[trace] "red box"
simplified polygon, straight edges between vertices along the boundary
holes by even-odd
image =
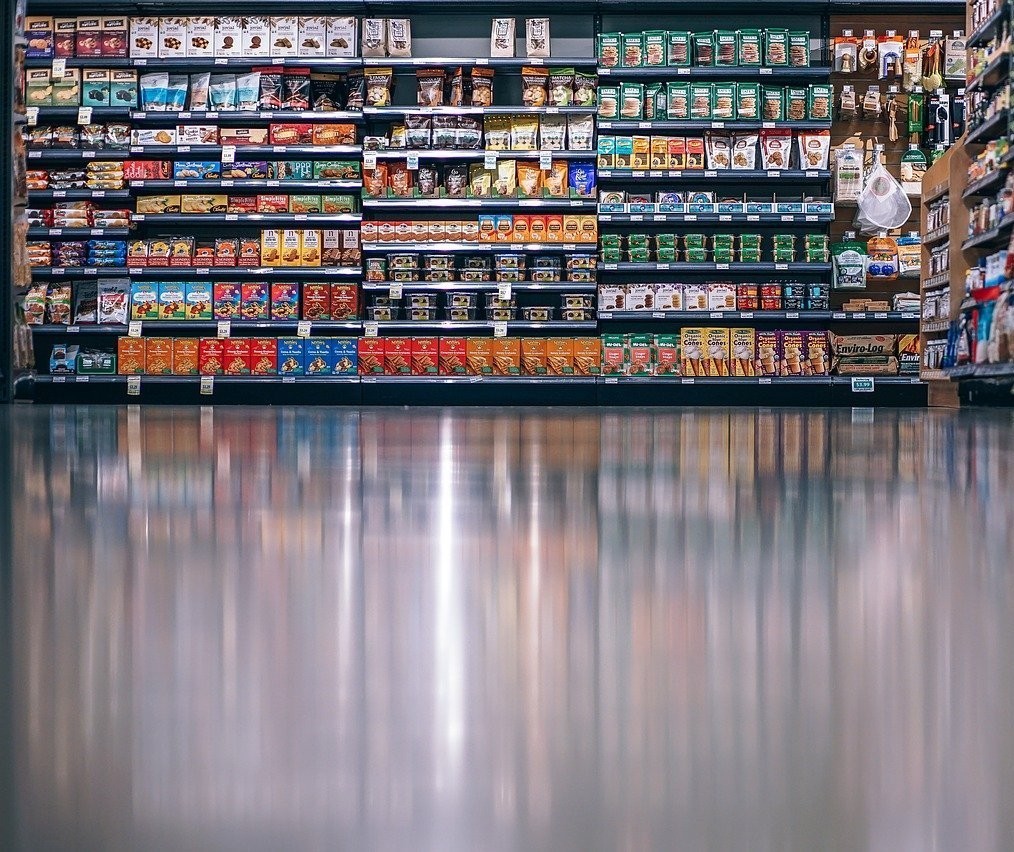
[[[256,212],[260,213],[275,214],[288,213],[289,199],[288,195],[271,194],[257,195],[255,201]]]
[[[275,375],[277,371],[277,340],[273,338],[251,338],[250,343],[250,373],[254,375]]]
[[[270,124],[269,132],[270,144],[275,145],[313,145],[313,125],[308,123]]]
[[[234,196],[228,195],[227,212],[231,214],[246,214],[258,212],[258,203],[259,197],[253,196]]]
[[[385,338],[384,345],[384,375],[406,375],[411,373],[411,350],[412,338],[402,337]]]
[[[434,337],[411,338],[411,371],[413,375],[436,375],[438,371],[438,338]]]
[[[331,320],[331,289],[329,284],[307,283],[303,285],[302,302],[302,318],[306,320]]]
[[[439,375],[466,375],[466,338],[454,337],[445,337],[439,339]]]
[[[267,320],[270,315],[270,301],[267,283],[262,282],[251,282],[241,284],[241,317],[245,320]]]
[[[214,316],[215,320],[232,320],[241,318],[242,296],[241,284],[233,282],[219,282],[214,284],[213,295],[214,305],[213,303]]]
[[[128,160],[123,163],[123,176],[125,180],[168,180],[172,178],[172,163],[167,161],[143,160]]]
[[[358,318],[358,285],[342,284],[331,284],[331,297],[330,314],[333,321],[353,320]]]
[[[250,365],[251,347],[249,338],[235,338],[231,337],[224,340],[224,350],[223,354],[224,374],[229,375],[245,375],[250,373]]]
[[[223,373],[224,353],[224,341],[216,338],[201,338],[198,353],[199,372],[203,375],[219,375]]]
[[[384,373],[384,338],[358,338],[358,370],[361,375],[375,375]]]

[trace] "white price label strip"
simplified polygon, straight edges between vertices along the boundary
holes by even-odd
[[[311,336],[312,325],[311,321],[304,320],[297,323],[297,336],[303,338],[307,338]]]
[[[552,151],[541,151],[539,155],[539,166],[541,171],[549,171],[552,167]]]
[[[30,126],[36,126],[38,123],[39,107],[35,106],[26,107],[27,124]]]
[[[51,73],[51,79],[56,80],[62,80],[66,71],[66,58],[59,57],[53,59]]]
[[[220,339],[229,338],[231,334],[231,322],[227,320],[225,321],[219,321],[217,325],[217,337]]]
[[[127,377],[127,395],[132,396],[140,396],[140,387],[141,381],[140,376],[133,375]]]
[[[375,169],[377,164],[377,155],[375,151],[363,152],[364,169]]]
[[[501,282],[498,286],[498,298],[502,300],[510,300],[512,296],[512,286],[510,282]]]
[[[235,162],[236,150],[236,145],[222,145],[221,162],[224,164],[231,164]]]
[[[214,376],[209,375],[205,376],[202,376],[200,380],[200,395],[212,395],[214,388]]]
[[[378,323],[374,321],[368,321],[364,323],[364,336],[369,337],[377,337],[379,328]]]
[[[128,328],[128,336],[131,337],[137,338],[142,336],[142,321],[130,321]]]
[[[77,121],[78,125],[87,125],[91,124],[92,118],[92,107],[88,106],[81,106],[78,110],[78,114]]]
[[[491,170],[497,168],[497,153],[494,151],[486,151],[484,157],[484,169]]]
[[[507,337],[507,322],[498,321],[493,324],[494,337]]]

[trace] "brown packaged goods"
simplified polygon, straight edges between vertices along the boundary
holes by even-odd
[[[840,375],[892,375],[898,372],[898,361],[895,355],[897,339],[895,335],[838,335],[830,332],[829,336],[832,352],[832,371]]]
[[[805,360],[805,340],[803,332],[787,331],[782,333],[782,355],[779,375],[789,377],[796,377],[804,375],[803,364]]]
[[[757,331],[755,335],[756,367],[756,375],[770,377],[778,375],[780,371],[780,362],[781,358],[780,345],[781,340],[779,331]]]

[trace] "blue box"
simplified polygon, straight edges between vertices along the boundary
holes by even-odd
[[[174,180],[189,180],[220,179],[222,170],[221,163],[214,161],[176,161],[174,165]]]
[[[278,374],[284,376],[302,376],[305,372],[305,353],[304,340],[300,338],[278,338]]]
[[[336,376],[345,375],[358,375],[358,338],[332,338],[331,342],[332,374]]]
[[[304,341],[305,363],[305,372],[307,376],[328,376],[332,374],[333,363],[331,341],[327,338],[309,338]]]

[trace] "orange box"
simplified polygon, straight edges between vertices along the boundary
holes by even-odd
[[[406,375],[411,374],[412,338],[402,337],[385,338],[384,345],[384,375]]]
[[[394,242],[396,238],[395,234],[396,228],[399,223],[392,221],[382,221],[376,223],[376,241],[382,243],[389,243]]]
[[[277,338],[251,338],[250,343],[250,373],[254,375],[275,375],[277,371]]]
[[[246,375],[250,373],[250,363],[251,347],[249,338],[242,338],[230,337],[223,340],[223,372],[227,375]]]
[[[172,359],[173,343],[172,338],[154,337],[144,339],[145,351],[145,375],[172,375]]]
[[[522,338],[521,343],[521,357],[524,374],[530,376],[542,376],[547,375],[548,371],[547,355],[548,351],[548,342],[546,338]]]
[[[173,343],[173,375],[197,375],[199,371],[199,340],[195,338],[174,338]]]
[[[372,243],[378,241],[378,223],[373,221],[363,221],[361,224],[361,238],[363,243]]]
[[[461,230],[461,240],[467,242],[480,242],[479,227],[479,222],[472,220],[460,222]],[[451,240],[450,229],[448,235],[448,239]]]
[[[117,352],[118,358],[118,372],[123,375],[141,374],[145,373],[145,341],[140,338],[121,336],[118,340]]]
[[[410,222],[411,228],[411,232],[408,240],[415,242],[425,242],[429,240],[429,222],[426,220],[419,220]],[[400,241],[401,230],[398,234]]]
[[[411,338],[411,374],[416,375],[436,375],[438,371],[438,337],[425,337],[423,338]]]
[[[462,223],[458,220],[449,220],[444,222],[445,234],[445,239],[448,241],[455,242],[463,240],[462,229]]]
[[[529,223],[529,241],[535,243],[542,243],[546,242],[546,217],[543,215],[532,215],[528,217]]]
[[[562,242],[570,244],[579,242],[581,231],[581,221],[583,217],[578,215],[567,214],[563,216],[563,237]]]
[[[668,163],[667,168],[671,170],[683,170],[686,166],[687,149],[685,137],[668,138]]]
[[[466,339],[457,337],[444,337],[439,339],[439,375],[462,375],[466,373]]]
[[[545,242],[550,243],[560,243],[564,242],[564,215],[546,215],[546,235]]]
[[[598,242],[597,223],[597,215],[582,215],[578,217],[579,221],[579,227],[578,242],[589,244],[595,244]]]
[[[526,243],[531,242],[530,225],[530,217],[516,214],[513,218],[513,241],[519,243]]]
[[[548,338],[547,343],[547,366],[549,375],[560,376],[569,376],[574,374],[574,343],[572,338]]]
[[[493,374],[501,376],[515,376],[521,374],[521,338],[493,338]]]
[[[488,243],[495,242],[497,237],[497,217],[492,214],[480,214],[478,218],[478,238],[479,242]]]
[[[495,240],[498,243],[506,243],[514,241],[513,214],[496,214],[495,219],[495,225],[496,229]]]
[[[573,351],[574,371],[576,375],[599,375],[601,371],[601,342],[599,337],[581,337],[572,339]]]
[[[705,157],[704,142],[703,138],[686,138],[686,169],[705,169]]]
[[[384,339],[373,337],[363,337],[358,339],[358,370],[360,375],[375,375],[384,373]]]
[[[470,375],[493,375],[493,338],[469,337],[466,341],[466,372]]]
[[[223,373],[224,353],[224,341],[216,338],[201,338],[199,344],[199,372],[203,375],[214,375]]]
[[[444,220],[434,220],[427,223],[428,227],[428,232],[427,239],[432,242],[441,242],[446,240],[446,226]]]

